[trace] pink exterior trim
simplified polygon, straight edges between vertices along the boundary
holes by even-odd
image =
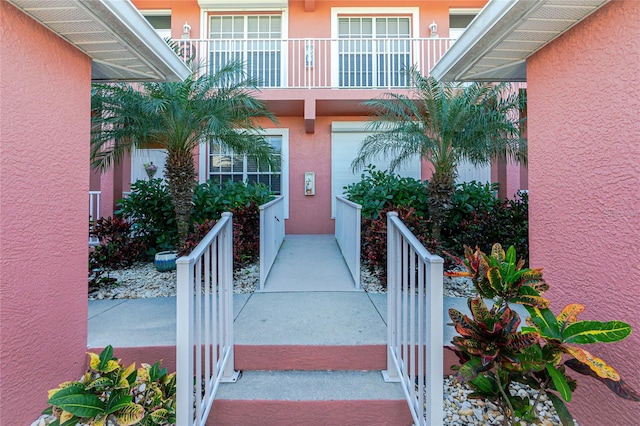
[[[386,369],[386,345],[333,346],[297,345],[288,346],[276,345],[235,345],[235,367],[239,370],[382,370]]]
[[[0,184],[2,201],[0,205],[0,302],[0,425],[29,425],[46,406],[47,390],[54,388],[61,382],[80,377],[84,370],[84,354],[87,338],[87,260],[89,165],[89,123],[91,64],[89,58],[6,2],[0,2],[2,75],[0,82],[0,151]]]
[[[530,58],[527,63],[528,89],[528,111],[530,206],[530,249],[532,267],[545,267],[545,275],[551,286],[552,309],[558,313],[566,303],[582,303],[587,307],[582,319],[606,320],[617,319],[630,323],[635,331],[628,339],[620,343],[593,346],[590,350],[616,368],[629,385],[640,391],[640,372],[637,367],[637,353],[640,346],[640,292],[638,284],[640,221],[640,162],[638,114],[640,102],[637,90],[640,61],[640,3],[635,0],[612,1]],[[603,385],[590,378],[579,377],[577,391],[568,407],[582,425],[637,425],[640,405],[617,397]]]

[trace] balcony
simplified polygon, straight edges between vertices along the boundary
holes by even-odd
[[[408,88],[409,82],[404,70],[415,63],[424,75],[428,73],[453,43],[455,39],[443,38],[413,39],[405,38],[386,38],[382,39],[366,38],[341,38],[337,39],[237,39],[203,39],[175,40],[179,47],[183,60],[191,57],[202,65],[202,71],[212,73],[228,62],[234,60],[244,63],[248,75],[258,80],[260,89],[383,89]]]
[[[338,38],[337,39],[185,39],[175,40],[183,60],[192,59],[202,66],[200,72],[213,73],[232,60],[243,62],[248,75],[258,80],[260,91],[258,96],[276,116],[291,116],[304,117],[305,133],[314,133],[317,116],[362,116],[371,113],[363,105],[363,101],[377,97],[384,91],[408,92],[410,82],[404,70],[415,64],[423,74],[427,74],[452,45],[455,39],[441,38],[412,39],[408,38]]]

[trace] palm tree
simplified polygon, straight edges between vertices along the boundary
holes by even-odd
[[[524,100],[506,84],[475,83],[467,85],[441,83],[430,77],[424,77],[414,67],[409,72],[412,84],[413,96],[389,93],[377,99],[367,101],[363,104],[371,109],[374,117],[369,126],[373,133],[365,138],[352,165],[354,171],[361,169],[374,159],[391,159],[390,166],[391,171],[413,160],[418,156],[430,163],[433,169],[433,174],[427,185],[428,207],[431,223],[432,238],[438,239],[454,191],[457,165],[464,159],[476,165],[487,164],[494,158],[505,158],[517,161],[526,161],[526,142],[521,136],[520,129],[521,121],[519,112]]]
[[[92,127],[91,150],[92,166],[105,170],[122,159],[124,154],[138,147],[159,146],[167,150],[165,173],[176,216],[180,241],[184,240],[189,228],[193,191],[196,185],[196,171],[194,163],[194,151],[201,143],[214,141],[232,149],[236,154],[253,156],[260,164],[278,167],[276,154],[264,137],[259,134],[260,128],[255,119],[266,117],[275,123],[275,118],[260,101],[253,96],[257,86],[257,81],[246,77],[241,63],[233,62],[214,73],[197,76],[196,71],[182,82],[150,82],[133,85],[123,83],[97,84],[92,87]]]

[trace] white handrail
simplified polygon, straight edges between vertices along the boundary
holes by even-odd
[[[178,39],[174,40],[179,50],[179,54],[185,61],[190,58],[203,65],[202,72],[214,72],[233,59],[242,62],[248,75],[257,79],[261,88],[375,88],[379,89],[408,88],[411,84],[405,70],[414,64],[426,76],[456,39],[446,38],[293,38],[289,39]]]
[[[335,238],[353,278],[356,289],[360,289],[361,285],[360,277],[361,259],[361,212],[362,206],[356,203],[350,201],[340,196],[336,196],[335,221]]]
[[[226,211],[217,223],[187,257],[183,256],[177,259],[177,340],[176,351],[177,403],[176,416],[177,424],[188,426],[205,424],[220,382],[235,382],[239,374],[234,371],[233,304],[233,245],[232,214]]]
[[[260,216],[260,289],[264,289],[264,284],[284,240],[285,233],[284,220],[284,196],[278,196],[273,200],[260,206],[259,205]]]
[[[387,370],[383,373],[385,380],[400,382],[408,402],[415,424],[419,426],[443,424],[443,329],[442,325],[443,311],[443,259],[428,252],[424,247],[398,217],[397,213],[391,211],[387,216],[388,269],[387,274],[388,314],[387,321],[388,341]]]

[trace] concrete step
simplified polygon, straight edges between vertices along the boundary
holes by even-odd
[[[412,424],[412,419],[400,385],[396,383],[385,383],[380,371],[244,371],[241,378],[234,384],[220,384],[207,424],[219,426],[231,425],[236,426],[260,425],[264,426],[323,425],[359,426],[364,425],[388,425],[399,426]]]
[[[386,345],[380,344],[372,344],[368,345],[235,345],[235,370],[251,371],[260,370],[303,370],[307,371],[320,370],[381,370],[386,368]]]

